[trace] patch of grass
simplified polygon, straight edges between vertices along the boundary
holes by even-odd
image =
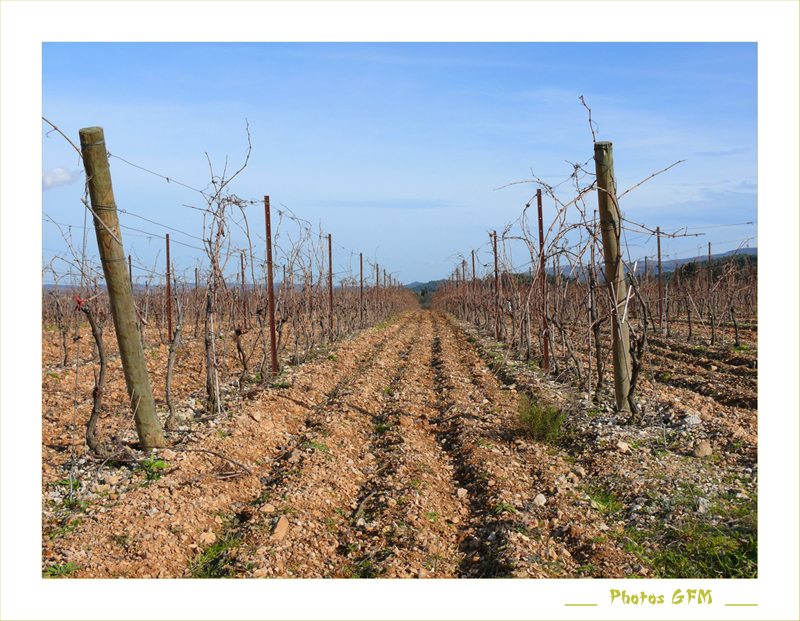
[[[661,382],[665,382],[672,378],[672,373],[668,372],[665,371],[658,374],[657,379]]]
[[[375,426],[375,431],[380,434],[385,432],[393,426],[387,422],[379,421],[381,422],[376,423]]]
[[[313,448],[320,451],[325,452],[329,451],[328,447],[322,443],[311,441],[307,441],[302,444],[302,448]]]
[[[439,514],[436,512],[425,512],[425,517],[427,518],[431,521],[435,523],[437,523]]]
[[[713,525],[695,519],[676,530],[670,529],[663,532],[662,545],[655,549],[645,550],[638,541],[629,546],[631,550],[652,566],[659,578],[742,578],[753,579],[757,578],[757,531],[740,526]]]
[[[731,494],[718,498],[710,504],[706,517],[697,515],[694,511],[699,491],[685,484],[673,499],[672,508],[675,514],[683,514],[683,520],[672,520],[676,527],[666,528],[655,525],[643,530],[626,529],[624,543],[627,548],[652,567],[657,577],[666,579],[675,578],[739,578],[754,579],[758,577],[757,564],[758,557],[757,534],[757,498],[737,499]],[[720,524],[709,521],[708,516],[720,516],[723,520]]]
[[[334,362],[336,362],[338,361],[335,355],[334,354],[330,354],[326,357],[330,360]]]
[[[622,504],[617,498],[614,492],[603,486],[587,486],[586,491],[592,501],[598,505],[598,511],[603,514],[614,514],[622,508]]]
[[[520,399],[518,414],[518,423],[523,433],[537,441],[544,442],[554,442],[561,434],[561,426],[566,417],[565,413],[551,406],[535,402],[532,398],[523,394]]]
[[[193,578],[231,578],[234,571],[235,552],[244,537],[236,533],[228,533],[204,551],[196,562],[189,568]]]
[[[71,485],[69,479],[65,478],[66,479],[59,480],[56,485],[68,487]],[[81,486],[80,481],[76,480],[73,480],[71,486],[73,490],[78,490]]]
[[[70,521],[64,526],[53,531],[49,533],[49,539],[52,540],[58,537],[62,536],[78,527],[82,522],[82,518],[77,518]]]
[[[280,389],[284,389],[289,388],[293,385],[289,382],[287,381],[283,381],[281,382],[277,382],[272,384],[271,387],[273,388]]]
[[[336,520],[332,518],[328,517],[327,516],[324,520],[326,527],[327,531],[331,534],[334,534],[336,531]]]
[[[79,566],[71,562],[69,562],[63,565],[54,565],[45,569],[42,574],[43,578],[58,578],[65,577],[70,575],[79,569]]]

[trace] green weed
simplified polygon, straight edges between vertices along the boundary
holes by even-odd
[[[520,399],[518,414],[518,423],[523,433],[540,442],[554,442],[561,434],[561,425],[566,417],[564,413],[551,406],[535,402],[528,395],[523,395]]]
[[[191,573],[193,578],[230,578],[234,572],[232,564],[235,560],[235,552],[243,538],[240,534],[228,533],[204,551],[200,557],[190,568]]]
[[[69,576],[80,568],[75,563],[69,562],[63,565],[59,565],[57,564],[47,568],[43,572],[43,578],[59,578]]]

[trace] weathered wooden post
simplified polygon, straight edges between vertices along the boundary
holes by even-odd
[[[102,263],[121,360],[138,436],[144,450],[166,446],[162,428],[157,416],[141,341],[137,329],[130,274],[127,267],[112,184],[103,129],[98,126],[79,130],[82,157],[86,173],[88,190],[93,211],[98,248]]]
[[[275,307],[273,273],[272,245],[271,236],[270,207],[269,196],[264,196],[265,208],[266,230],[267,265],[269,318],[270,330],[271,364],[271,372],[273,377],[278,375],[277,349],[276,344]]]
[[[616,194],[616,182],[614,176],[612,142],[597,142],[594,147],[599,209],[606,279],[612,306],[612,358],[614,374],[616,408],[620,411],[628,410],[627,398],[630,388],[631,369],[629,347],[629,330],[621,315],[625,311],[626,291],[620,244],[621,223]]]

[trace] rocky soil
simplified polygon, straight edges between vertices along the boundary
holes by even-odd
[[[58,367],[58,344],[52,332],[43,336],[42,575],[82,578],[277,577],[317,578],[666,577],[698,569],[675,569],[669,555],[684,544],[687,528],[745,542],[754,533],[757,496],[757,386],[755,342],[744,351],[705,347],[702,351],[664,338],[654,343],[652,380],[641,381],[639,396],[645,415],[634,421],[612,412],[610,394],[598,406],[577,388],[522,363],[509,360],[503,346],[440,312],[413,311],[338,343],[312,362],[286,370],[270,384],[226,388],[226,416],[203,417],[199,345],[190,343],[179,354],[173,391],[179,401],[180,429],[166,433],[171,446],[146,455],[137,447],[118,358],[110,363],[105,412],[98,425],[98,436],[115,450],[111,458],[92,456],[83,444],[96,368],[86,349],[80,366]],[[565,414],[559,439],[536,442],[519,420],[522,395]],[[163,395],[166,346],[148,352],[155,394]],[[704,577],[719,577],[713,564]]]

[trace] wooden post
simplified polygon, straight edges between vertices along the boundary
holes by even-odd
[[[629,347],[629,330],[621,316],[624,311],[626,300],[626,290],[620,244],[621,223],[616,194],[616,182],[614,175],[612,142],[597,142],[594,147],[598,200],[603,247],[606,280],[612,305],[612,358],[614,374],[616,407],[618,411],[629,411],[627,399],[630,388],[631,369]]]
[[[540,248],[540,271],[542,294],[542,309],[541,313],[542,323],[543,357],[542,367],[545,371],[549,370],[549,339],[548,332],[549,328],[547,320],[547,282],[545,258],[543,226],[542,201],[541,189],[537,189],[537,199],[538,217]]]
[[[271,363],[271,372],[273,377],[278,375],[278,369],[276,339],[275,310],[272,249],[271,236],[270,205],[269,196],[264,196],[265,208],[266,230],[267,258],[268,292],[269,319],[270,329]]]
[[[129,397],[134,414],[135,427],[142,446],[145,450],[166,446],[162,428],[157,416],[141,341],[136,328],[136,320],[130,275],[126,269],[124,251],[112,184],[103,129],[98,126],[79,130],[81,149],[91,204],[96,216],[94,220],[99,252],[101,258],[122,365]]]

